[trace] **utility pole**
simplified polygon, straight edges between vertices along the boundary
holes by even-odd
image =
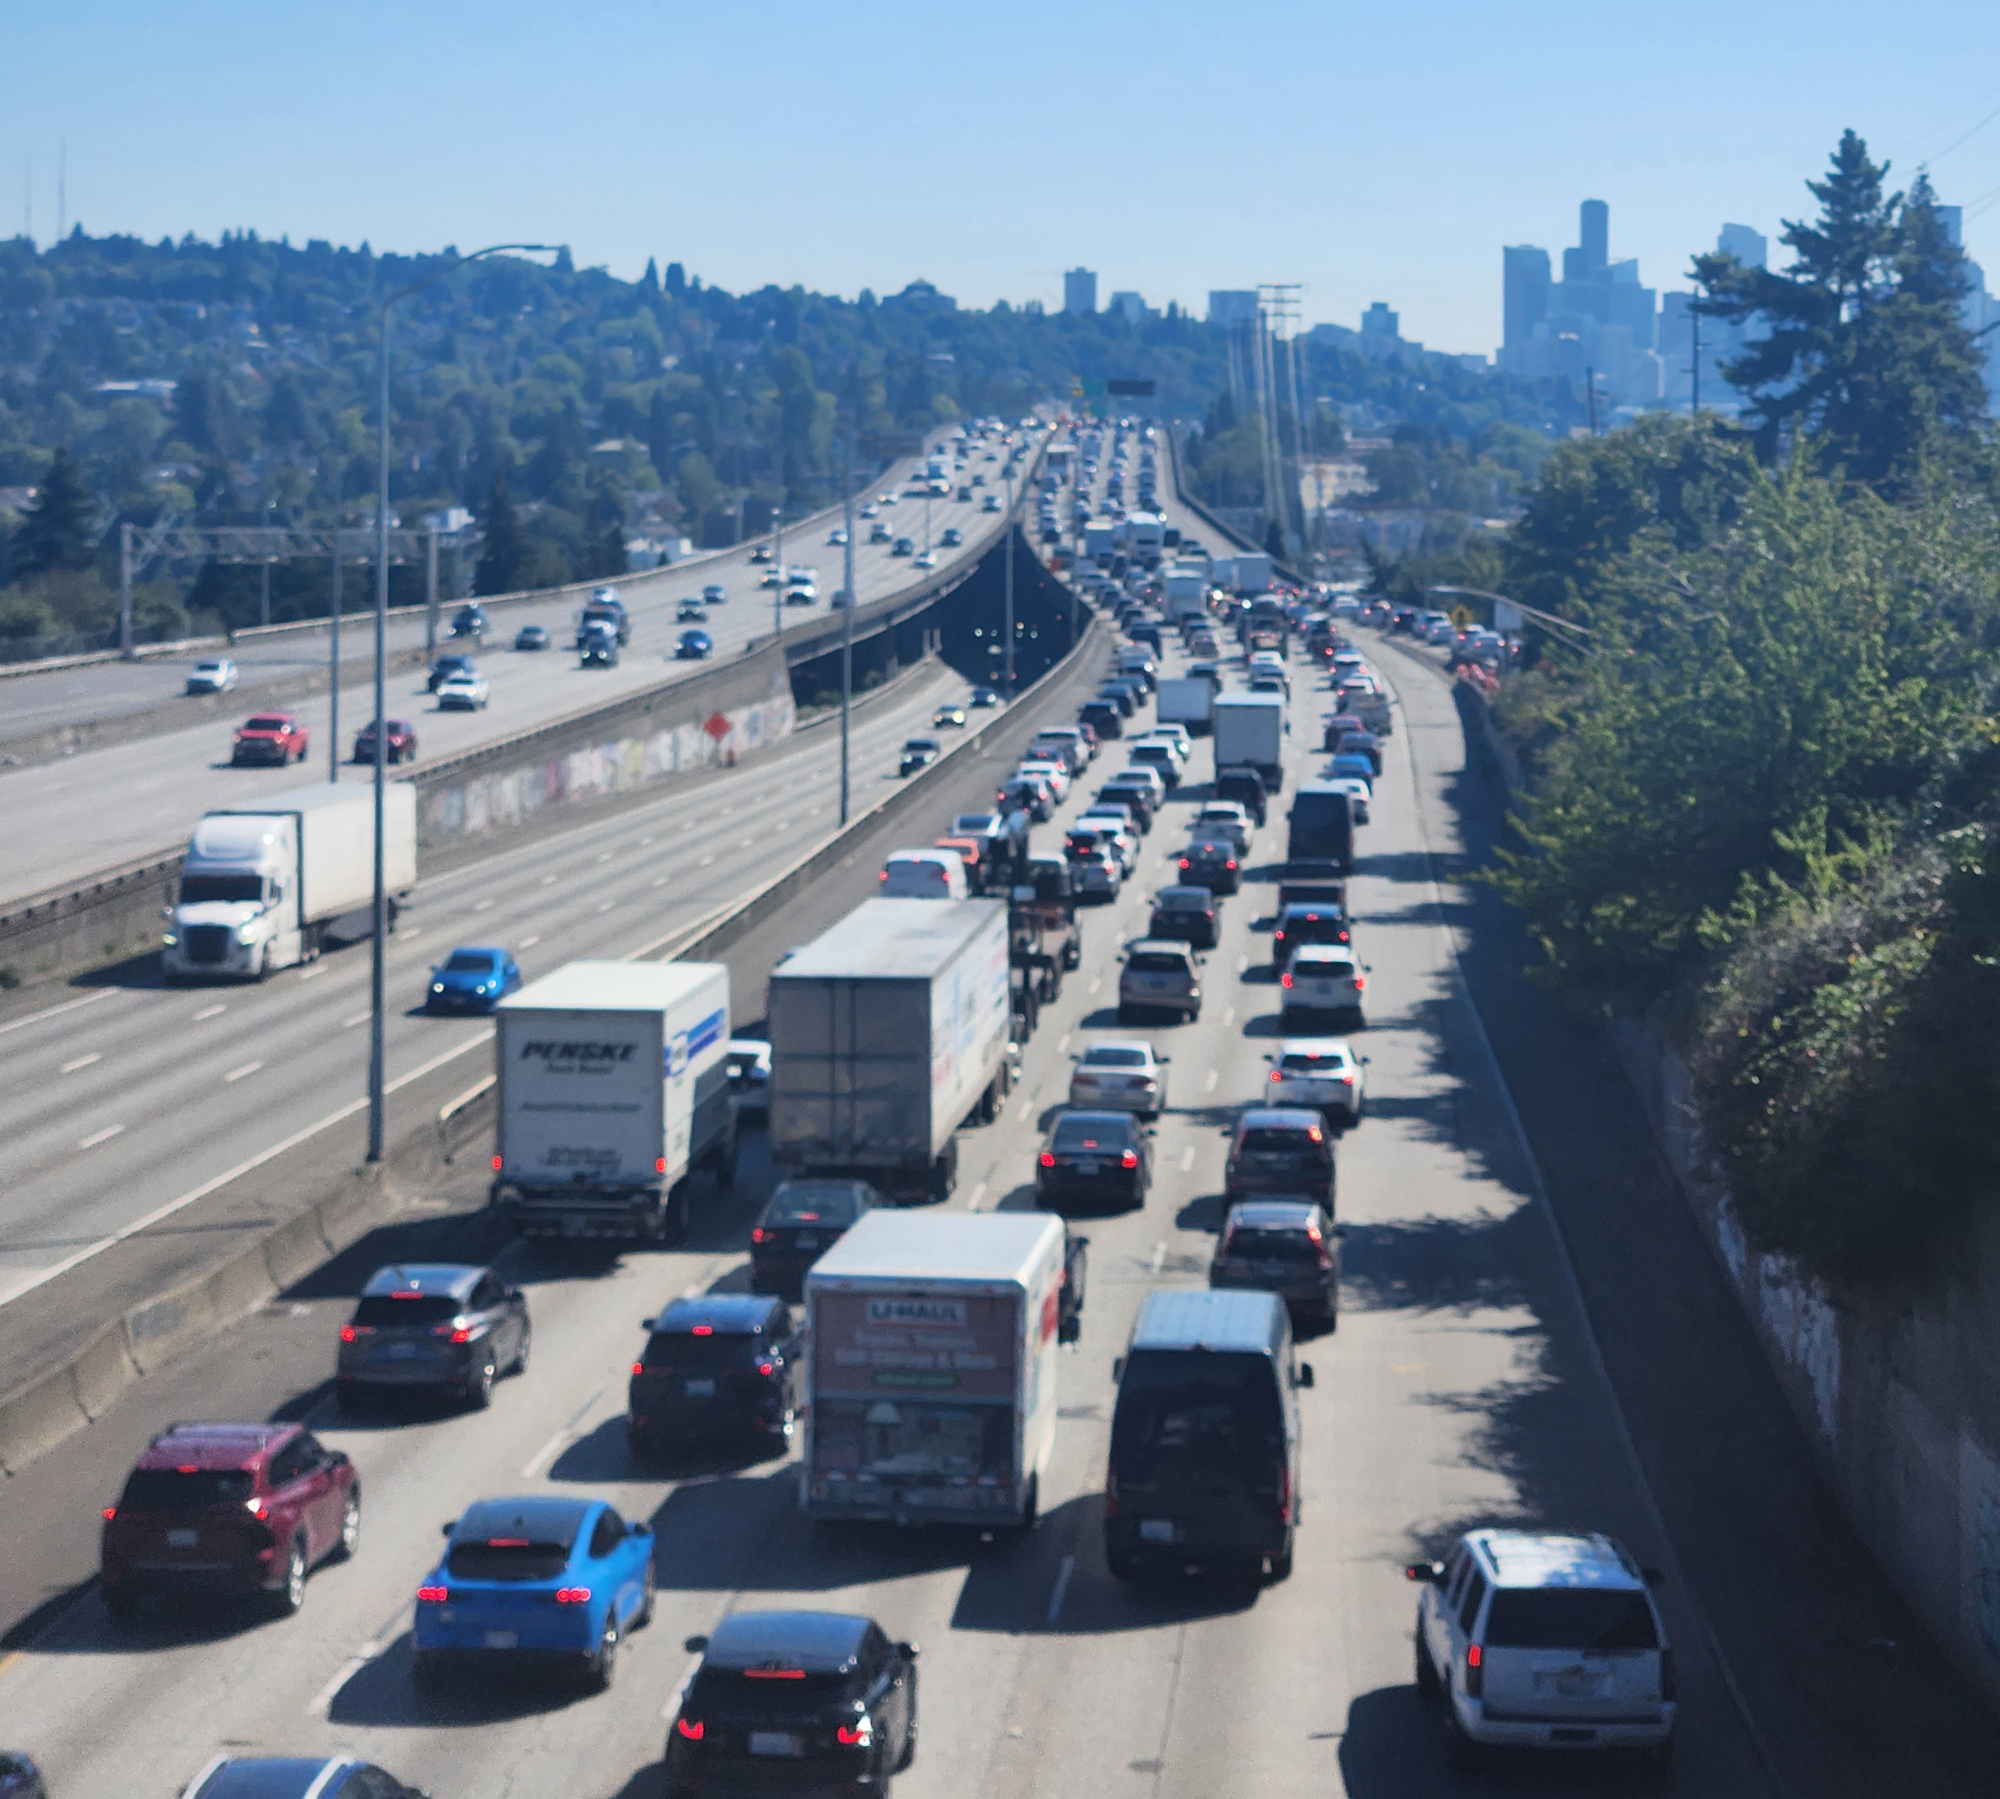
[[[1004,566],[1004,642],[1003,681],[1005,698],[1011,704],[1015,691],[1014,547],[1016,524],[1014,513],[1013,477],[1010,464],[1004,478],[1007,489],[1007,513],[1004,531],[1005,543]]]
[[[850,819],[850,717],[851,713],[853,617],[857,605],[854,538],[855,528],[852,431],[843,447],[844,519],[843,567],[844,597],[841,662],[841,708],[840,823],[844,829]]]
[[[133,573],[133,526],[128,522],[120,525],[120,652],[123,659],[132,661],[135,657],[133,634],[132,593]]]
[[[434,656],[436,650],[439,615],[438,557],[438,539],[435,524],[427,525],[427,599],[426,644],[427,653]]]
[[[778,496],[774,510],[773,563],[776,574],[776,585],[774,589],[774,632],[781,638],[784,629],[783,608],[786,591],[786,579],[782,545],[783,538],[784,484],[784,447],[782,409],[780,413],[777,470]]]
[[[1692,354],[1690,367],[1691,381],[1691,418],[1698,416],[1700,408],[1699,389],[1700,383],[1701,345],[1700,322],[1701,314],[1696,305],[1691,305],[1689,314],[1692,328]]]
[[[340,642],[343,568],[338,526],[335,527],[331,573],[330,649],[329,783],[338,783],[341,761],[339,714],[340,680]]]

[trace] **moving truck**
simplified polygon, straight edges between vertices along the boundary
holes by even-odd
[[[1177,621],[1206,614],[1209,582],[1206,569],[1177,565],[1169,569],[1165,577],[1163,598],[1166,612],[1170,620]]]
[[[1086,557],[1102,566],[1113,556],[1117,548],[1118,525],[1108,520],[1091,520],[1086,523],[1084,531],[1084,549]]]
[[[1205,734],[1210,728],[1214,689],[1208,679],[1201,677],[1174,677],[1160,680],[1155,697],[1156,722],[1160,724],[1182,724],[1192,736]]]
[[[814,1518],[1031,1527],[1055,1431],[1065,1257],[1063,1221],[1048,1212],[919,1213],[883,1209],[865,1213],[805,1276],[808,1423],[801,1470],[801,1506]]]
[[[1145,568],[1157,567],[1163,552],[1163,522],[1158,515],[1148,511],[1134,511],[1126,516],[1122,524],[1120,545],[1134,565]]]
[[[1010,1022],[1008,908],[1002,900],[970,899],[947,905],[924,899],[869,899],[772,972],[767,1015],[773,1067],[768,1140],[772,1162],[795,1173],[866,1179],[887,1195],[943,1199],[956,1181],[956,1131],[973,1114],[990,1123],[1005,1096]]]
[[[529,1235],[679,1242],[690,1227],[691,1171],[705,1165],[722,1189],[734,1184],[736,1141],[726,1056],[730,1033],[730,972],[718,963],[574,961],[502,1000],[496,1012],[497,1132],[489,1204],[504,1224]]]
[[[183,859],[176,901],[162,945],[162,972],[167,981],[205,976],[255,978],[317,957],[325,947],[373,934],[373,786],[319,784],[274,796],[255,805],[209,811],[198,823]],[[399,780],[385,786],[384,872],[391,928],[403,896],[417,878],[415,788]]]
[[[1230,584],[1236,592],[1243,594],[1257,594],[1267,592],[1272,586],[1274,573],[1272,559],[1267,552],[1239,551],[1231,559]]]
[[[1248,765],[1257,768],[1273,791],[1282,781],[1286,712],[1283,696],[1272,693],[1223,693],[1213,701],[1214,762],[1218,771],[1226,766]]]

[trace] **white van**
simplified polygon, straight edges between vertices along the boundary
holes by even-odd
[[[879,878],[878,897],[963,900],[969,896],[969,886],[963,860],[955,851],[935,849],[913,849],[894,852],[887,861]]]

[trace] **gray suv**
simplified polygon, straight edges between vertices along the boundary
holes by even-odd
[[[1118,1022],[1131,1023],[1142,1013],[1170,1012],[1190,1022],[1199,1017],[1202,997],[1197,957],[1186,943],[1146,938],[1126,947],[1118,988]]]
[[[525,1371],[530,1353],[531,1325],[526,1298],[489,1267],[429,1263],[391,1265],[380,1270],[366,1283],[351,1321],[340,1330],[336,1392],[343,1410],[358,1411],[375,1392],[389,1389],[445,1391],[479,1408],[488,1405],[497,1376]]]

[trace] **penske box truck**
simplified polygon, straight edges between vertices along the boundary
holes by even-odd
[[[1045,1212],[919,1213],[883,1209],[865,1213],[810,1270],[805,1279],[808,1409],[801,1477],[801,1506],[815,1518],[1031,1526],[1055,1431],[1066,1231],[1060,1218]]]
[[[721,964],[581,961],[570,963],[502,1000],[496,1012],[497,1132],[489,1203],[505,1224],[528,1235],[679,1242],[689,1229],[692,1171],[706,1166],[723,1189],[733,1184],[737,1149],[726,1056],[730,1032],[729,969]]]
[[[973,1116],[990,1123],[1004,1097],[1010,1024],[1008,913],[1004,900],[869,899],[772,972],[767,1008],[772,1060],[769,1148],[774,1164],[798,1173],[865,1179],[892,1197],[941,1198],[950,1193],[957,1171],[955,1132]]]

